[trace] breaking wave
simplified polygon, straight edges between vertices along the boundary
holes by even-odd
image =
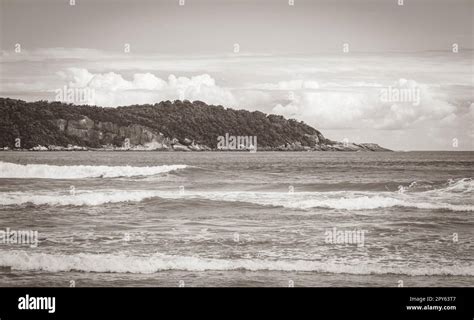
[[[51,179],[71,179],[94,178],[110,178],[121,177],[150,176],[186,168],[186,165],[167,165],[143,167],[125,166],[91,166],[87,165],[67,166],[61,166],[41,164],[30,164],[24,165],[5,162],[0,162],[0,178],[19,178],[23,179],[28,178]]]
[[[346,274],[402,274],[412,276],[437,275],[474,276],[474,265],[460,265],[434,266],[426,265],[418,267],[405,265],[397,266],[388,266],[377,263],[372,263],[352,265],[339,262],[303,260],[276,260],[254,259],[223,259],[157,254],[150,256],[129,256],[121,254],[114,255],[110,254],[90,254],[82,253],[70,255],[42,253],[27,253],[23,251],[1,252],[0,259],[0,266],[10,268],[14,270],[37,270],[51,272],[66,272],[70,271],[108,273],[141,273],[148,274],[168,270],[199,271],[215,270],[282,271],[295,271]]]
[[[69,206],[95,206],[108,203],[131,202],[138,202],[158,196],[155,192],[149,191],[117,191],[91,191],[79,193],[79,192],[73,195],[69,194],[60,194],[56,193],[42,194],[35,194],[20,192],[0,193],[0,204],[5,206],[31,204],[36,205]]]
[[[398,193],[414,192],[418,192],[419,191],[432,193],[434,192],[443,193],[468,193],[474,191],[474,180],[471,178],[462,178],[457,180],[451,179],[445,183],[441,183],[435,186],[421,182],[415,181],[412,182],[408,185],[398,185]]]
[[[135,191],[119,190],[97,190],[95,191],[79,191],[73,195],[54,193],[39,193],[35,194],[22,192],[8,192],[0,193],[0,204],[5,206],[30,204],[37,205],[70,206],[95,206],[108,203],[131,202],[139,202],[149,199],[158,198],[171,200],[180,199],[184,201],[199,200],[230,202],[241,202],[264,206],[283,207],[293,209],[300,209],[323,208],[345,210],[371,210],[381,208],[402,207],[432,210],[469,211],[474,211],[474,205],[465,203],[457,204],[449,203],[450,197],[439,198],[426,193],[404,194],[389,192],[350,192],[346,191],[328,192],[297,192],[293,193],[269,192],[201,192],[186,191],[182,194],[176,191],[140,190]]]

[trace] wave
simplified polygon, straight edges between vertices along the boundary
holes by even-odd
[[[347,197],[331,199],[325,199],[321,200],[313,199],[299,201],[280,204],[284,207],[297,209],[324,208],[346,210],[372,210],[382,208],[402,207],[409,208],[439,210],[443,209],[453,211],[474,211],[474,206],[470,205],[462,205],[446,203],[437,203],[421,202],[401,200],[392,197],[376,196],[360,196],[356,197]]]
[[[18,270],[57,272],[67,272],[71,271],[105,273],[128,273],[147,274],[170,270],[195,271],[209,271],[213,270],[220,271],[242,270],[255,271],[292,271],[368,275],[373,274],[402,274],[412,276],[441,275],[464,276],[474,276],[474,265],[448,265],[444,266],[423,264],[423,266],[418,267],[410,265],[394,266],[388,266],[377,263],[359,264],[353,265],[329,261],[295,260],[238,259],[230,260],[226,259],[208,258],[159,254],[155,254],[151,256],[129,256],[121,254],[90,254],[82,253],[70,255],[43,253],[27,253],[23,251],[7,251],[0,254],[0,266]]]
[[[424,192],[431,193],[436,192],[443,193],[468,193],[474,191],[474,180],[471,178],[461,178],[456,180],[451,179],[446,182],[438,183],[434,185],[430,183],[415,181],[412,182],[407,185],[399,185],[397,191],[398,193],[415,192]]]
[[[97,191],[77,192],[73,195],[69,194],[50,193],[48,194],[35,194],[20,192],[4,193],[0,193],[0,204],[5,206],[33,204],[38,206],[42,205],[63,206],[96,206],[110,203],[133,202],[139,202],[147,199],[156,197],[157,193],[150,191],[126,191],[115,190],[111,191]]]
[[[218,201],[245,202],[261,205],[270,206],[278,206],[293,209],[301,209],[322,208],[346,210],[370,210],[382,208],[398,207],[402,207],[424,209],[444,209],[454,211],[474,211],[474,206],[470,205],[463,205],[438,202],[434,203],[423,201],[419,198],[409,197],[398,198],[390,193],[381,192],[373,193],[360,193],[340,191],[338,192],[305,192],[289,194],[289,193],[240,192],[199,194],[195,197]],[[193,198],[193,195],[188,196]]]
[[[293,193],[271,192],[203,192],[187,191],[182,194],[176,191],[139,190],[135,191],[119,190],[95,190],[93,191],[77,191],[74,195],[53,193],[49,192],[45,194],[39,193],[35,194],[22,192],[8,192],[0,193],[0,204],[5,206],[30,204],[37,205],[70,206],[95,206],[109,203],[136,202],[157,198],[171,200],[181,199],[185,201],[198,200],[204,200],[226,202],[239,202],[265,206],[280,207],[305,210],[315,208],[323,208],[355,211],[397,207],[413,208],[431,210],[474,211],[474,205],[468,204],[455,204],[447,202],[449,198],[443,199],[416,194],[411,195],[388,192],[349,192],[345,191],[329,192],[297,192]]]
[[[464,179],[454,180],[448,180],[448,185],[443,189],[450,192],[461,192],[465,193],[474,191],[474,180],[471,178],[462,178]]]
[[[71,179],[94,178],[108,178],[123,177],[146,176],[155,175],[172,171],[186,168],[186,165],[167,165],[143,167],[125,166],[91,166],[87,165],[67,166],[63,166],[40,164],[30,164],[24,165],[5,162],[0,162],[0,178],[19,178],[23,179],[28,178],[51,179]]]

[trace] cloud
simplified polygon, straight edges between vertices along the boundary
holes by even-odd
[[[442,125],[451,125],[456,117],[457,107],[450,103],[448,97],[425,84],[420,84],[413,80],[401,79],[389,86],[373,86],[361,87],[356,90],[344,88],[336,88],[330,89],[323,84],[319,87],[327,89],[310,92],[302,91],[294,92],[294,99],[285,105],[281,104],[276,104],[272,111],[285,116],[299,119],[321,128],[337,129],[362,128],[388,129],[392,130],[411,127],[429,121],[437,121]]]
[[[164,100],[201,100],[211,104],[221,104],[227,106],[234,106],[236,103],[236,99],[228,89],[218,86],[213,78],[209,74],[204,74],[191,77],[177,77],[173,74],[169,75],[168,79],[164,80],[150,73],[137,73],[133,75],[131,80],[127,80],[120,74],[114,72],[102,73],[92,73],[85,69],[79,68],[69,68],[57,73],[70,88],[88,89],[93,90],[94,94],[90,104],[95,104],[103,106],[112,107],[120,105],[125,105],[143,103],[155,103]]]
[[[289,81],[281,81],[275,84],[271,83],[266,83],[254,85],[253,87],[256,88],[263,90],[291,90],[314,89],[319,89],[319,85],[317,81],[307,80],[291,80]]]

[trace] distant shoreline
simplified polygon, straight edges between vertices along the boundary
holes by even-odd
[[[145,152],[184,153],[204,153],[208,152],[213,153],[225,153],[229,152],[248,153],[252,153],[248,151],[244,150],[205,150],[197,151],[191,150],[187,151],[171,150],[121,150],[99,149],[90,148],[86,150],[38,150],[20,149],[16,149],[4,150],[0,149],[0,153],[3,152],[39,152],[43,153],[52,152]],[[260,150],[253,153],[260,153],[267,152],[265,153],[276,152],[296,152],[300,153],[311,152],[323,152],[346,153],[369,153],[392,152],[402,153],[417,152],[459,152],[474,153],[474,150],[401,150],[379,151],[361,151],[339,150],[271,150]]]
[[[141,149],[133,150],[122,150],[102,149],[88,148],[90,149],[74,150],[40,150],[20,149],[16,149],[4,150],[0,149],[0,152],[40,152],[44,153],[51,152],[113,152],[154,152],[177,153],[202,153],[206,152],[217,153],[235,152],[242,153],[249,153],[272,152],[296,152],[300,153],[311,152],[334,152],[363,153],[396,152],[404,152],[406,151],[383,150],[378,151],[348,150],[260,150],[252,152],[248,150],[185,150],[176,150],[172,149],[164,150],[139,150]]]
[[[124,107],[112,108],[84,105],[71,105],[66,103],[41,101],[31,102],[7,98],[0,98],[0,109],[6,120],[2,128],[5,133],[0,138],[0,146],[4,149],[27,149],[33,151],[73,151],[96,150],[122,151],[126,150],[143,151],[228,151],[250,151],[254,149],[261,151],[368,151],[372,152],[389,151],[375,143],[355,143],[346,138],[339,142],[326,138],[321,132],[301,121],[286,119],[282,115],[268,114],[258,111],[235,110],[218,105],[209,105],[201,101],[178,100]]]

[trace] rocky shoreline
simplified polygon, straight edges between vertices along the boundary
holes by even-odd
[[[322,151],[345,152],[389,152],[393,150],[383,148],[376,144],[366,143],[360,144],[350,143],[346,144],[342,143],[336,143],[332,145],[319,145],[313,148],[296,144],[290,144],[286,146],[281,146],[277,148],[262,147],[257,149],[214,149],[207,146],[193,144],[188,146],[179,143],[168,146],[154,147],[138,145],[129,148],[110,146],[105,146],[102,148],[93,148],[71,145],[66,146],[66,147],[54,145],[44,146],[39,145],[28,149],[4,147],[6,148],[0,148],[0,151],[29,151],[44,152],[67,151],[140,151],[149,152],[153,151],[158,152],[258,152],[256,151],[263,152],[313,152]]]
[[[219,152],[230,151],[255,152],[256,150],[241,145],[233,148],[226,149],[211,147],[205,144],[200,144],[189,138],[180,139],[167,137],[162,133],[141,125],[134,124],[130,126],[118,126],[115,124],[107,122],[97,122],[92,120],[85,115],[81,120],[71,120],[57,119],[55,123],[59,131],[86,141],[92,138],[98,137],[104,141],[113,141],[114,138],[119,137],[125,141],[119,146],[109,143],[99,148],[79,146],[69,144],[65,147],[63,146],[51,145],[46,146],[40,145],[27,149],[31,151],[145,151],[195,152],[204,151],[214,151]],[[387,151],[391,151],[373,143],[362,143],[338,142],[327,139],[320,133],[313,135],[306,135],[306,137],[314,141],[314,145],[310,146],[304,145],[299,141],[283,144],[277,147],[261,146],[257,146],[257,151],[367,151],[374,152]]]
[[[165,101],[152,105],[141,105],[113,108],[73,105],[48,101],[28,102],[0,97],[0,111],[5,117],[0,123],[0,150],[59,151],[168,151],[172,152],[229,151],[255,152],[260,151],[367,151],[371,152],[392,151],[373,143],[352,143],[349,139],[339,142],[328,139],[319,131],[303,122],[257,111],[236,110],[219,106],[208,105],[199,101]]]

